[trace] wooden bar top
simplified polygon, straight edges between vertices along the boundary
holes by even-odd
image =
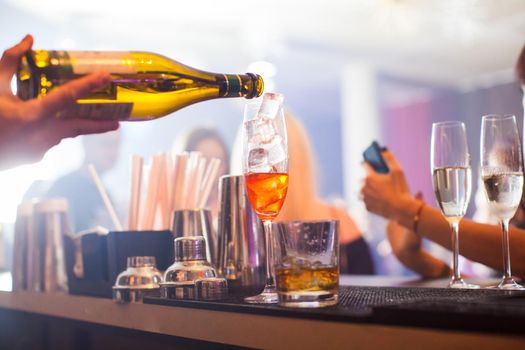
[[[363,349],[437,349],[460,348],[464,349],[497,348],[525,348],[525,336],[515,335],[505,335],[416,328],[345,322],[334,322],[318,320],[207,310],[182,307],[172,307],[144,304],[117,304],[111,300],[56,293],[12,292],[0,292],[0,308],[56,317],[109,326],[218,343],[257,348],[320,349],[342,348]]]

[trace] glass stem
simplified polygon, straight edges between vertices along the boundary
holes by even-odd
[[[453,260],[453,279],[454,281],[458,281],[462,278],[461,277],[459,269],[459,221],[454,221],[456,222],[451,223],[452,231],[451,240],[452,238]]]
[[[511,279],[511,276],[510,253],[509,240],[509,231],[508,233],[509,219],[504,219],[506,220],[502,220],[501,224],[503,237],[502,244],[503,257],[504,275],[504,280]]]
[[[272,266],[273,262],[273,256],[274,254],[272,240],[273,239],[272,234],[272,223],[270,220],[266,220],[263,222],[264,228],[265,245],[266,253],[266,285],[265,289],[271,289],[275,286]]]

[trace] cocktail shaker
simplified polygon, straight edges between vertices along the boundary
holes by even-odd
[[[265,250],[262,223],[253,210],[247,198],[243,176],[234,176],[229,175],[221,177],[219,182],[220,204],[220,212],[218,226],[218,274],[227,280],[230,294],[241,296],[257,295],[264,289],[265,281]]]
[[[199,279],[212,278],[217,276],[216,271],[206,258],[206,245],[205,238],[201,236],[195,236],[191,237],[179,237],[174,240],[175,251],[174,249],[175,262],[168,268],[164,274],[164,283],[160,284],[162,298],[177,299],[193,299],[195,295],[194,291],[195,281]]]
[[[216,266],[217,262],[217,242],[215,233],[213,227],[211,213],[208,209],[184,209],[174,211],[172,231],[175,238],[183,237],[202,236],[205,238],[206,246],[206,253],[207,259],[212,265]]]
[[[14,233],[13,271],[13,290],[27,290],[33,275],[31,270],[33,266],[32,260],[34,253],[32,228],[33,212],[34,204],[31,200],[27,202],[23,202],[18,205]]]
[[[41,291],[50,292],[67,290],[67,282],[64,253],[63,240],[63,235],[70,234],[70,228],[68,220],[68,203],[66,199],[60,198],[55,198],[41,201],[36,203],[34,207],[33,236],[34,248],[32,258],[33,269],[35,273],[30,289],[37,291]]]
[[[134,256],[127,258],[127,269],[119,274],[113,287],[113,299],[118,302],[123,303],[127,303],[142,302],[143,296],[156,296],[160,295],[160,285],[162,282],[162,274],[156,267],[156,262],[155,257],[149,256]]]

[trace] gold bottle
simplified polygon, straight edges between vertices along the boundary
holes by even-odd
[[[261,96],[265,85],[261,77],[253,73],[239,74],[218,74],[198,70],[157,54],[145,52],[123,52],[57,51],[36,50],[28,53],[22,60],[17,75],[17,96],[24,100],[44,96],[54,88],[74,79],[95,71],[104,70],[111,74],[111,83],[103,89],[95,91],[88,97],[78,100],[74,115],[78,118],[95,119],[113,119],[131,121],[151,120],[162,117],[192,104],[216,98],[243,97],[248,99]]]

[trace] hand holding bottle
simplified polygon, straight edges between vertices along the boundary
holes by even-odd
[[[99,72],[88,75],[79,79],[73,80],[54,90],[42,98],[23,101],[13,94],[11,88],[12,77],[16,74],[21,58],[31,49],[33,42],[32,36],[27,35],[20,43],[5,51],[0,61],[0,169],[16,166],[21,164],[40,160],[47,150],[58,143],[64,138],[73,137],[84,134],[100,133],[117,129],[119,124],[115,121],[98,121],[74,119],[72,112],[77,100],[87,95],[93,90],[100,88],[108,84],[110,77],[108,73]],[[58,115],[70,117],[65,120],[57,119]]]

